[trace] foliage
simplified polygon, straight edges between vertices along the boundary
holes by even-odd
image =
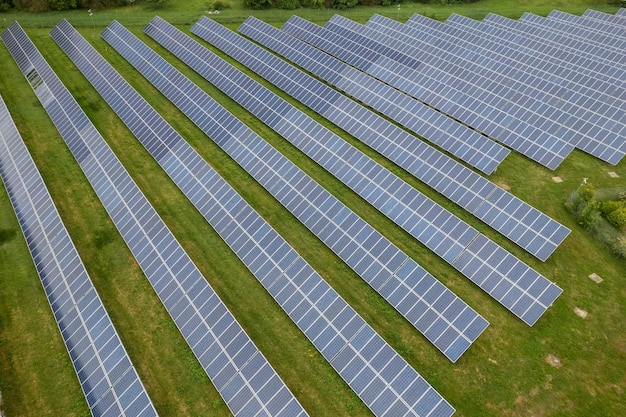
[[[209,4],[208,8],[212,10],[218,10],[220,11],[226,9],[230,7],[229,3],[219,0],[217,0],[212,3]]]
[[[595,194],[596,191],[594,186],[589,182],[585,182],[584,184],[579,187],[578,193],[584,201],[589,202],[594,198]]]
[[[271,4],[271,7],[279,9],[292,10],[299,8],[300,6],[299,0],[270,0]]]
[[[626,207],[622,207],[612,211],[606,215],[606,218],[614,227],[619,228],[626,226]]]
[[[54,10],[59,11],[73,9],[77,8],[77,5],[76,0],[47,0],[49,6],[51,10]]]
[[[0,0],[0,12],[4,12],[9,10],[10,8],[14,6],[13,1],[11,0]]]
[[[347,9],[355,7],[358,3],[358,0],[334,0],[332,7],[336,9],[344,10]]]
[[[613,252],[619,256],[626,257],[626,240],[623,235],[619,230],[626,225],[626,206],[623,201],[610,200],[600,201],[596,200],[596,196],[603,193],[597,192],[595,188],[591,183],[586,182],[573,192],[565,205],[574,215],[578,223],[582,226],[599,240],[612,249]]]
[[[610,213],[623,207],[623,203],[619,201],[610,200],[608,201],[602,201],[601,200],[599,209],[603,216],[607,217]]]
[[[249,8],[258,10],[263,9],[267,9],[271,7],[271,1],[269,0],[244,0],[244,5]]]

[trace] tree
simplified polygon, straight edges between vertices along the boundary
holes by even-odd
[[[266,9],[271,7],[271,5],[270,0],[244,0],[244,4],[246,7],[259,10],[260,9]]]
[[[75,9],[77,7],[76,0],[47,0],[50,9],[59,11],[71,9]]]
[[[333,8],[339,9],[343,9],[343,10],[351,8],[357,5],[358,4],[358,0],[335,0],[333,3]]]

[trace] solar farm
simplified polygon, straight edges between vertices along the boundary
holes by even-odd
[[[139,28],[112,20],[103,28],[74,26],[70,17],[47,29],[24,28],[16,21],[0,32],[0,173],[4,187],[0,192],[0,360],[10,376],[0,378],[0,411],[11,401],[28,405],[15,415],[176,416],[555,416],[620,415],[626,413],[625,259],[618,258],[576,223],[563,205],[573,190],[588,181],[601,188],[626,188],[625,8],[613,14],[589,10],[580,16],[555,10],[545,18],[528,12],[516,20],[493,14],[477,21],[454,13],[443,22],[415,13],[405,23],[377,14],[361,23],[338,13],[320,25],[295,14],[278,26],[254,17],[227,26],[204,15],[189,25],[174,25],[158,15]]]

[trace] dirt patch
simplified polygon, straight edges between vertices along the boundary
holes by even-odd
[[[595,273],[593,273],[588,276],[589,278],[597,283],[601,283],[603,280],[600,276]]]
[[[588,312],[577,307],[575,307],[574,310],[575,314],[580,317],[584,319],[588,316]]]
[[[496,183],[498,184],[497,185],[503,189],[507,191],[509,191],[511,190],[511,186],[504,182],[500,181]]]
[[[562,183],[563,181],[563,179],[557,176],[556,177],[552,177],[552,180],[556,183]]]
[[[556,368],[560,368],[562,365],[562,363],[560,359],[556,356],[552,354],[549,354],[546,358],[546,362],[552,366]]]

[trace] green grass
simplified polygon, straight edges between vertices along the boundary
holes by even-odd
[[[157,13],[186,30],[206,9],[204,2],[182,2],[173,4],[157,11],[146,6],[95,12],[93,23],[84,11],[42,14],[13,13],[0,15],[0,25],[17,18],[66,84],[214,288],[312,416],[364,416],[371,415],[179,191],[49,37],[49,28],[66,16],[135,88],[289,241],[369,323],[457,409],[456,416],[626,416],[626,391],[625,261],[617,258],[580,228],[562,205],[585,176],[599,188],[624,186],[626,162],[613,167],[576,150],[554,173],[514,153],[489,178],[572,229],[571,235],[545,264],[530,256],[340,130],[334,129],[420,190],[485,233],[564,289],[564,293],[532,329],[528,327],[332,177],[141,33],[141,27]],[[420,263],[489,320],[492,325],[456,364],[451,364],[362,281],[98,37],[102,27],[115,18],[125,24],[234,113]],[[42,174],[96,286],[161,416],[228,416],[228,411],[174,326],[58,134],[7,51],[0,46],[0,90]],[[7,416],[88,416],[87,408],[4,189],[0,187],[0,390],[3,400],[2,409]],[[548,3],[483,0],[475,4],[447,8],[408,3],[401,6],[400,20],[417,11],[443,19],[453,12],[479,18],[490,12],[516,17],[529,10],[543,15],[556,8],[579,14],[587,8],[616,11],[604,2],[574,1]],[[234,29],[250,12],[234,5],[216,17]],[[378,12],[396,18],[396,7],[347,10],[345,16],[361,21]],[[260,18],[280,25],[292,12],[263,11],[253,13]],[[334,12],[299,9],[298,15],[324,23]],[[545,361],[550,353],[561,359],[562,367],[554,368]],[[590,312],[585,320],[573,313],[575,306]],[[605,279],[600,285],[587,278],[593,271]],[[609,178],[607,171],[618,172],[620,179]],[[565,182],[558,184],[550,179],[558,174]]]

